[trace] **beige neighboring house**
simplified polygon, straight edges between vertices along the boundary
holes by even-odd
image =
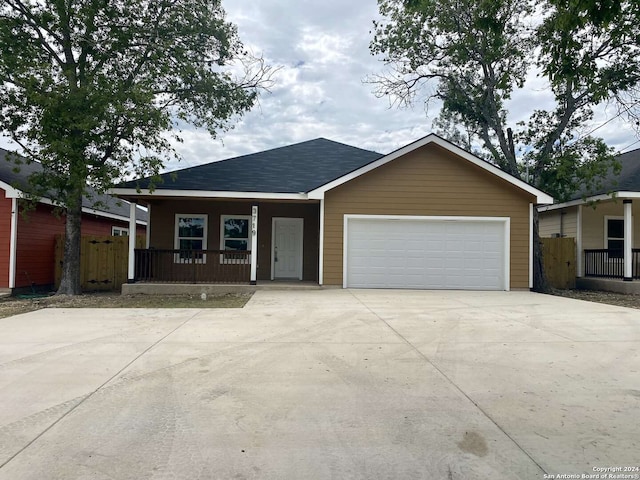
[[[584,198],[580,197],[561,203],[539,207],[539,224],[541,237],[564,237],[575,238],[577,255],[577,268],[578,286],[613,289],[619,291],[631,291],[630,287],[615,286],[616,282],[603,282],[598,279],[607,279],[630,282],[640,279],[640,221],[636,220],[640,217],[640,148],[620,155],[616,157],[623,167],[618,175],[611,174],[605,179],[600,189]]]
[[[320,285],[353,288],[462,289],[487,290],[529,289],[532,285],[532,227],[534,207],[554,201],[548,195],[434,134],[428,136],[386,155],[338,143],[322,138],[165,174],[153,191],[148,178],[128,182],[111,191],[114,195],[149,207],[149,248],[131,251],[128,292],[138,285],[157,283],[249,283],[277,281],[305,281]]]

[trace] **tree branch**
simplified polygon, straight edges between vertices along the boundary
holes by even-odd
[[[29,26],[35,33],[40,41],[39,43],[43,49],[58,65],[62,67],[64,63],[63,61],[44,36],[41,30],[43,30],[55,40],[61,43],[60,37],[59,37],[52,31],[39,23],[32,13],[22,1],[5,0],[6,3],[16,11],[24,15],[21,17],[23,24]]]

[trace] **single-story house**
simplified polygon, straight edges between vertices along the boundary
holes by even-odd
[[[5,291],[23,287],[50,286],[54,284],[55,268],[55,237],[64,233],[64,217],[55,214],[52,199],[42,198],[33,210],[28,210],[25,215],[20,200],[24,195],[29,175],[41,167],[38,163],[22,164],[19,171],[15,171],[16,164],[8,158],[9,151],[0,148],[0,289]],[[129,204],[108,195],[95,194],[90,198],[85,198],[83,202],[82,235],[128,235],[131,227],[129,219],[130,211]],[[138,235],[144,235],[146,231],[147,212],[138,208],[135,226]]]
[[[365,288],[456,289],[502,290],[525,289],[532,287],[532,224],[534,207],[554,201],[548,195],[445,140],[432,134],[386,155],[335,142],[322,138],[168,173],[154,186],[148,177],[119,185],[111,193],[127,200],[145,205],[149,210],[149,248],[134,251],[130,245],[129,282],[203,282],[310,281],[320,285]]]
[[[618,174],[611,172],[603,180],[600,187],[595,191],[587,194],[579,191],[572,200],[556,204],[539,207],[539,228],[541,237],[569,237],[575,239],[577,255],[576,262],[576,273],[578,278],[609,278],[629,281],[640,278],[640,223],[634,220],[640,213],[640,148],[617,156],[617,160],[623,166]]]

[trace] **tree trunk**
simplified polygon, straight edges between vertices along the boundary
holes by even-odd
[[[533,291],[541,293],[547,293],[551,290],[547,280],[544,268],[543,249],[539,234],[539,221],[537,208],[533,207],[533,213]]]
[[[81,288],[80,263],[82,206],[82,195],[79,196],[74,203],[66,208],[65,236],[64,251],[61,281],[56,295],[78,295],[82,293]]]

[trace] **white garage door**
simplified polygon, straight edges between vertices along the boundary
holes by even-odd
[[[503,218],[435,217],[373,217],[347,216],[345,223],[346,254],[345,261],[345,283],[347,287],[364,288],[449,289],[508,290],[508,221]]]

